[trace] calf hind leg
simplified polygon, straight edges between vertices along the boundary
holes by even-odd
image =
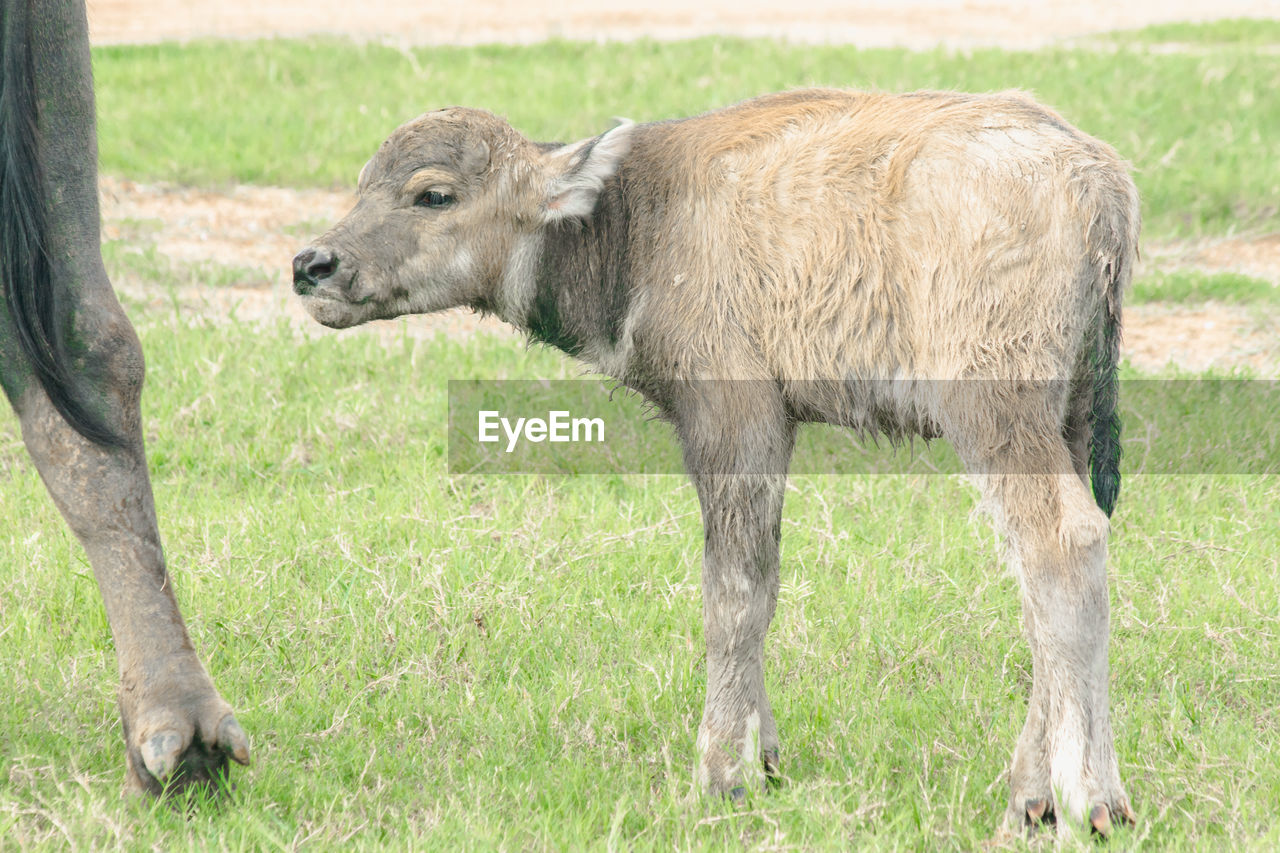
[[[1022,443],[1022,449],[968,461],[1006,539],[1007,554],[1021,587],[1026,632],[1032,652],[1033,684],[1027,719],[1013,755],[1007,825],[1011,830],[1064,816],[1079,823],[1087,819],[1100,833],[1109,832],[1113,822],[1132,820],[1132,812],[1120,779],[1109,718],[1107,649],[1109,632],[1109,610],[1106,566],[1108,519],[1094,503],[1076,470],[1076,460],[1060,436]]]

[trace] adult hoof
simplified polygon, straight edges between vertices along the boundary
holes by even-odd
[[[247,766],[251,762],[248,737],[226,703],[201,670],[193,679],[196,689],[158,691],[168,701],[151,701],[122,693],[121,706],[127,757],[126,791],[160,797],[184,796],[188,791],[205,790],[215,795],[228,785],[231,761]]]

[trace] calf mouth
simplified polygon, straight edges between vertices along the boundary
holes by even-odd
[[[300,294],[302,305],[315,321],[329,328],[341,329],[357,325],[365,321],[364,312],[355,310],[356,306],[340,296],[333,295],[322,291]]]

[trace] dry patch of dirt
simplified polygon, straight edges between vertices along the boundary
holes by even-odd
[[[686,38],[709,34],[778,37],[796,41],[921,48],[942,44],[957,47],[991,46],[1033,48],[1064,39],[1172,20],[1198,20],[1228,17],[1275,17],[1276,0],[1075,0],[1069,3],[1034,0],[791,0],[783,4],[772,0],[566,0],[472,0],[466,3],[409,3],[402,0],[206,0],[90,0],[89,11],[91,37],[95,43],[141,42],[204,37],[254,37],[329,34],[368,39],[389,39],[402,44],[472,44],[488,42],[529,42],[555,37],[578,39]]]
[[[295,251],[351,209],[354,197],[350,194],[323,191],[241,186],[227,192],[144,184],[104,177],[99,183],[106,240],[150,235],[161,253],[178,262],[214,262],[229,266],[270,270],[287,267]]]
[[[1197,269],[1209,272],[1235,272],[1270,282],[1280,287],[1280,232],[1255,236],[1212,239],[1147,247],[1147,260],[1160,269],[1179,267]]]
[[[1122,355],[1141,370],[1152,371],[1172,364],[1184,370],[1200,372],[1210,369],[1227,370],[1240,367],[1253,369],[1263,376],[1280,376],[1280,312],[1273,307],[1241,307],[1211,303],[1201,306],[1157,304],[1134,305],[1126,308]]]
[[[352,196],[348,193],[245,186],[224,192],[146,185],[104,177],[101,184],[105,239],[120,239],[144,247],[149,244],[176,264],[229,267],[231,283],[220,286],[184,286],[173,293],[123,278],[116,285],[143,311],[172,312],[175,297],[183,309],[214,321],[263,322],[286,316],[308,334],[335,334],[315,324],[292,295],[290,263],[294,254],[351,208]],[[1124,353],[1140,369],[1151,370],[1171,364],[1191,371],[1246,366],[1268,375],[1280,375],[1280,311],[1273,306],[1208,306],[1138,305],[1127,308]],[[1146,258],[1157,258],[1160,266],[1192,266],[1210,271],[1234,270],[1280,283],[1280,233],[1249,240],[1220,240],[1200,244],[1147,247]],[[466,336],[477,333],[515,334],[506,323],[461,311],[376,325],[391,334],[436,335]],[[362,334],[361,328],[336,334]]]

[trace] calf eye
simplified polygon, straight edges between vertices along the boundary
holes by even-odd
[[[453,203],[455,197],[435,190],[429,190],[421,195],[416,202],[417,206],[433,208],[443,207]]]

